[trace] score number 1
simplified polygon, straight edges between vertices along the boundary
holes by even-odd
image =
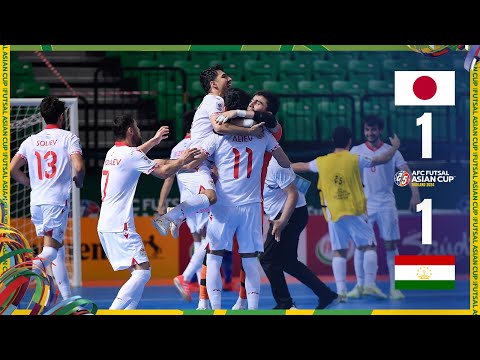
[[[422,212],[422,245],[432,245],[432,199],[424,199],[421,203],[417,204],[416,209],[417,212]]]

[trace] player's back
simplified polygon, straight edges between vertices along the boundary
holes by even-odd
[[[191,129],[191,147],[196,147],[207,137],[213,132],[213,126],[209,117],[216,113],[221,113],[224,109],[224,102],[223,98],[211,94],[207,94],[203,99],[202,103],[198,107],[195,113]]]
[[[218,144],[214,154],[214,162],[218,169],[218,180],[216,187],[218,202],[226,206],[234,206],[258,202],[261,202],[261,174],[265,151],[272,151],[278,147],[278,144],[271,134],[266,132],[264,137],[260,139],[253,136],[220,136],[216,135]]]
[[[130,147],[118,141],[116,145],[107,152],[102,170],[101,187],[102,204],[98,226],[98,231],[109,232],[118,232],[122,231],[126,228],[131,229],[135,229],[133,214],[133,200],[139,177],[141,172],[148,174],[157,166],[152,160],[148,159],[146,155],[135,147]]]
[[[28,160],[30,182],[32,190],[31,195],[31,205],[40,205],[44,204],[61,205],[65,205],[66,201],[69,199],[72,185],[72,169],[70,156],[75,153],[82,154],[79,138],[74,134],[51,125],[47,125],[46,129],[37,134],[33,135],[26,139],[19,149],[19,154]]]

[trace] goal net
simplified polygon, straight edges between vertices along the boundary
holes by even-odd
[[[22,142],[31,135],[39,132],[44,129],[45,123],[41,116],[39,107],[42,99],[30,98],[11,99],[10,125],[11,129],[11,157],[16,154]],[[81,252],[80,229],[80,190],[72,184],[71,204],[67,228],[64,239],[66,263],[70,278],[71,286],[76,287],[81,286]],[[40,251],[41,238],[36,236],[35,229],[31,221],[30,206],[30,190],[12,179],[10,190],[10,225],[19,230],[30,242],[37,255]],[[78,100],[74,98],[62,98],[66,105],[65,118],[65,128],[79,136],[78,125]],[[24,172],[28,174],[28,166],[24,165]]]

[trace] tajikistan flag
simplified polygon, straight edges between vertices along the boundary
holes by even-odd
[[[434,290],[441,289],[454,289],[455,281],[455,257],[450,255],[440,256],[401,256],[395,256],[395,289],[402,289],[412,290],[421,289],[430,289]]]

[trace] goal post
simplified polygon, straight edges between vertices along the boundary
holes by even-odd
[[[11,98],[10,103],[10,147],[11,157],[16,154],[20,145],[28,136],[42,131],[46,126],[41,116],[39,106],[43,98]],[[72,183],[69,219],[64,240],[66,263],[72,287],[79,287],[82,283],[81,260],[81,248],[80,217],[81,213],[80,190]],[[33,224],[31,223],[30,204],[30,190],[12,180],[10,190],[10,224],[24,234],[34,247],[39,245]],[[79,136],[78,103],[78,98],[60,98],[65,104],[65,129]],[[28,166],[24,166],[24,171],[28,174]]]

